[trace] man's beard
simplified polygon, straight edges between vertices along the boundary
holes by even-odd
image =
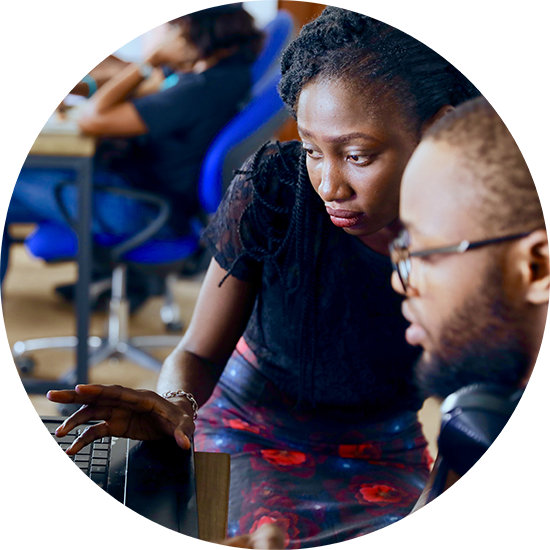
[[[521,313],[515,311],[506,300],[501,273],[496,266],[489,269],[484,278],[485,283],[479,290],[478,294],[465,302],[463,306],[450,317],[441,330],[437,349],[427,356],[426,351],[422,354],[415,368],[416,384],[425,393],[424,397],[433,396],[444,398],[462,387],[475,383],[488,383],[508,387],[517,387],[533,360],[527,351],[524,338],[518,329]]]

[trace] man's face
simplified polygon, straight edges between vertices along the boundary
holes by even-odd
[[[405,335],[410,344],[423,346],[424,351],[416,368],[418,383],[427,394],[445,397],[463,386],[476,382],[488,382],[517,385],[528,364],[518,323],[522,315],[501,271],[507,249],[507,245],[495,245],[472,250],[462,254],[443,254],[411,259],[410,287],[403,305],[403,314],[412,323]],[[471,181],[472,175],[458,164],[456,151],[445,144],[428,141],[422,143],[414,154],[404,174],[401,196],[401,218],[411,237],[410,251],[455,245],[464,240],[474,241],[500,236],[487,233],[479,222],[475,182]],[[392,282],[397,291],[404,291],[395,273]]]

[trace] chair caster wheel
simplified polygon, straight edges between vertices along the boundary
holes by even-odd
[[[168,332],[182,332],[184,327],[184,326],[182,322],[170,322],[165,324],[165,327]]]
[[[16,358],[15,362],[18,369],[22,374],[30,374],[35,369],[36,363],[33,358],[27,357],[21,357],[17,359]]]
[[[58,405],[58,410],[60,415],[66,417],[70,416],[78,410],[81,406],[82,405],[76,404],[62,404]]]

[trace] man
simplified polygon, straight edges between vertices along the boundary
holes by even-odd
[[[441,119],[430,129],[410,160],[404,175],[401,192],[401,217],[405,230],[392,246],[392,256],[396,269],[392,280],[394,288],[406,296],[402,311],[411,324],[406,333],[409,344],[422,346],[424,350],[416,368],[418,384],[425,394],[443,398],[470,384],[488,384],[511,388],[524,388],[532,372],[542,339],[548,307],[550,279],[548,243],[541,206],[534,184],[522,155],[503,122],[485,99],[479,98],[464,104]],[[229,544],[252,548],[278,548],[277,528],[267,524],[250,536],[232,540]],[[415,508],[419,508],[426,500],[426,491]]]
[[[541,343],[547,314],[550,282],[547,235],[542,210],[534,184],[522,155],[503,122],[485,99],[479,98],[465,104],[446,116],[432,127],[410,160],[404,175],[401,192],[401,216],[405,230],[393,246],[392,256],[397,268],[392,280],[395,290],[404,294],[403,313],[411,323],[405,335],[410,344],[422,346],[424,350],[416,369],[419,386],[428,394],[444,397],[466,385],[478,382],[525,387],[532,371]]]

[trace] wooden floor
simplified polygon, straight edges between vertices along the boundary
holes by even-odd
[[[9,271],[4,285],[2,303],[8,339],[11,347],[18,340],[40,337],[74,335],[73,307],[56,295],[53,289],[59,285],[74,281],[76,277],[75,264],[67,263],[52,266],[29,258],[22,245],[15,245],[12,251]],[[92,369],[90,373],[90,381],[95,383],[120,384],[136,388],[155,389],[157,374],[138,367],[126,361],[110,360]],[[162,298],[152,298],[130,319],[130,335],[147,335],[164,334],[164,328],[159,316]],[[44,378],[56,378],[73,365],[74,356],[73,352],[55,351],[35,353],[36,365],[35,375]],[[180,281],[177,287],[176,298],[182,309],[182,314],[185,325],[190,320],[201,283],[200,279],[193,281]],[[440,418],[437,404],[429,399],[421,412],[421,419],[433,457],[436,449],[435,440]],[[57,414],[56,407],[43,396],[29,396],[38,414]],[[105,314],[94,313],[91,320],[91,334],[102,335],[106,321]],[[164,358],[171,350],[167,349],[156,356]]]

